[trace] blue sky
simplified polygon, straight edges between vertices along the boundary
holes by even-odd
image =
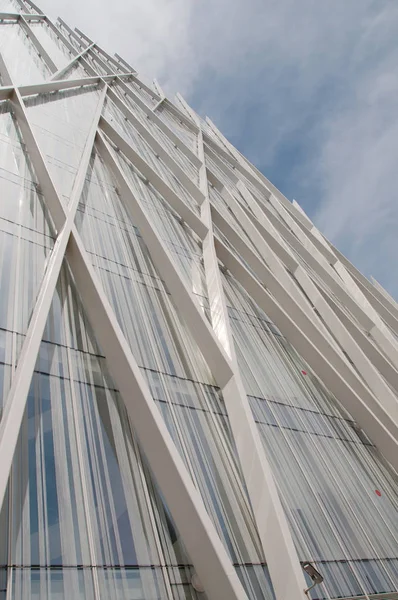
[[[116,51],[132,64],[146,80],[156,77],[170,96],[178,90],[200,114],[209,116],[232,142],[290,199],[295,198],[324,233],[367,275],[373,275],[398,299],[398,0],[114,0],[110,3],[103,0],[38,0],[38,5],[52,16],[61,16],[72,26],[77,26],[112,53]]]

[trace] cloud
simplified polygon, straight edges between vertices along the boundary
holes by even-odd
[[[315,220],[321,228],[360,269],[382,281],[392,293],[398,296],[398,270],[396,258],[398,254],[398,173],[397,164],[398,138],[398,115],[397,110],[398,80],[396,69],[398,54],[395,37],[398,25],[398,7],[386,3],[374,19],[365,21],[357,39],[354,56],[348,57],[347,82],[348,90],[331,115],[323,120],[320,137],[322,141],[321,152],[314,166],[320,183],[320,201],[315,211]]]
[[[320,227],[358,267],[368,275],[372,274],[398,297],[398,237],[395,233],[398,217],[396,161],[398,146],[398,119],[396,110],[398,49],[396,42],[398,3],[386,0],[242,0],[113,0],[111,9],[103,0],[58,0],[55,11],[72,26],[77,26],[111,52],[117,51],[144,76],[158,78],[169,94],[179,90],[201,114],[208,114],[239,149],[246,155],[290,198],[295,197]],[[38,0],[42,9],[53,14],[55,10],[53,0]]]

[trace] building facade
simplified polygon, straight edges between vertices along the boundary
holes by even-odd
[[[156,82],[148,86],[123,58],[109,55],[80,31],[70,29],[61,19],[54,23],[29,0],[0,0],[0,370],[1,410],[0,433],[0,599],[231,600],[292,600],[344,598],[398,598],[398,304],[375,282],[370,282],[321,234],[296,203],[291,203],[225,139],[210,119],[202,120],[179,95],[172,103]],[[324,579],[314,587],[302,567],[310,561]]]

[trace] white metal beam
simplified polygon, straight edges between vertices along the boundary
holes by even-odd
[[[269,249],[276,254],[300,285],[323,321],[318,320],[322,327],[324,321],[328,329],[328,337],[332,335],[338,342],[342,350],[347,354],[370,389],[388,411],[388,405],[395,407],[398,402],[397,398],[366,353],[370,345],[373,350],[373,358],[376,350],[365,336],[363,336],[358,328],[358,335],[352,336],[346,326],[333,311],[317,287],[280,237],[270,222],[258,208],[252,196],[241,182],[237,187],[254,213],[237,206],[237,201],[230,195],[230,205],[233,212],[237,211],[236,215],[240,223],[244,223],[252,215],[251,239],[255,240],[260,252],[262,247],[261,240],[253,234],[254,226],[269,243]],[[272,263],[267,260],[267,254],[263,253],[264,258],[272,268]],[[273,268],[274,273],[278,275],[280,270]],[[357,393],[361,393],[361,389],[357,389]],[[355,325],[351,321],[352,329]],[[397,372],[391,367],[392,372]],[[293,297],[297,299],[297,294]],[[357,343],[358,338],[361,343]]]
[[[153,169],[130,145],[125,138],[120,135],[105,118],[101,116],[100,127],[109,138],[138,169],[153,186],[165,199],[171,206],[202,240],[207,235],[207,229],[200,217],[185,203]]]
[[[202,161],[200,173],[200,181],[205,200],[201,208],[201,216],[210,230],[203,242],[203,256],[208,295],[213,328],[219,341],[230,358],[233,375],[227,385],[223,387],[222,391],[231,429],[249,496],[257,528],[277,600],[290,600],[304,598],[305,581],[284,510],[281,503],[271,468],[254,419],[241,376],[236,356],[235,347],[218,261],[214,245],[213,228],[209,195],[203,138],[201,129],[198,135],[198,154]],[[180,101],[188,113],[192,110],[180,95]],[[192,112],[192,118],[196,120],[196,114]],[[199,127],[201,122],[196,121]]]
[[[107,77],[102,78],[101,76],[95,75],[94,77],[90,77],[72,80],[67,80],[49,81],[37,84],[22,86],[18,88],[21,97],[25,97],[37,94],[56,91],[78,87],[81,87],[93,85],[100,83],[102,80],[107,81]]]
[[[162,417],[152,398],[148,385],[144,379],[125,339],[111,307],[101,288],[94,271],[84,255],[84,250],[75,229],[70,239],[67,257],[83,302],[100,347],[106,349],[107,364],[111,375],[124,401],[131,423],[157,482],[162,493],[209,600],[248,600],[243,587],[207,513],[202,500],[190,477],[182,460],[172,441]]]
[[[20,19],[20,23],[25,32],[28,36],[38,52],[40,57],[42,57],[44,61],[49,69],[51,73],[57,72],[58,68],[40,42],[34,33],[27,20],[21,15]]]
[[[390,433],[369,405],[363,401],[362,397],[358,396],[343,376],[338,368],[334,367],[310,338],[310,331],[306,332],[297,325],[296,311],[285,310],[276,299],[279,295],[263,287],[248,270],[240,260],[236,258],[223,242],[216,237],[215,244],[217,255],[231,273],[258,305],[270,318],[286,338],[309,365],[314,372],[325,385],[335,396],[373,441],[380,451],[396,470],[398,470],[398,438]]]
[[[115,73],[108,64],[104,61],[102,59],[98,54],[93,51],[95,44],[93,43],[88,49],[88,53],[94,62],[96,62],[105,70],[106,74],[110,75]]]
[[[266,544],[266,557],[276,585],[280,600],[297,600],[304,597],[305,582],[280,501],[270,466],[265,455],[241,379],[235,376],[238,369],[233,350],[232,336],[226,316],[226,307],[218,272],[218,282],[213,280],[217,275],[218,269],[208,273],[212,283],[211,288],[215,294],[211,299],[213,306],[213,316],[215,320],[223,319],[223,325],[218,330],[220,340],[214,335],[189,289],[183,281],[172,259],[151,222],[150,218],[134,193],[107,146],[104,138],[100,136],[99,141],[101,154],[114,173],[123,199],[148,248],[153,261],[165,282],[179,311],[212,369],[215,378],[222,391],[235,441],[249,490],[251,502],[261,537],[262,543]],[[205,259],[216,260],[216,256],[211,257],[213,241],[210,232],[204,241]],[[287,560],[288,568],[282,568],[281,557]],[[226,353],[233,353],[233,361]],[[219,312],[223,303],[225,312]]]
[[[295,324],[307,335],[311,342],[325,358],[328,364],[337,371],[353,395],[361,397],[361,403],[367,406],[368,410],[375,414],[377,418],[389,432],[393,436],[398,440],[398,405],[393,399],[383,398],[383,406],[379,401],[342,357],[336,349],[322,333],[317,326],[303,311],[292,295],[289,289],[286,289],[280,280],[254,253],[239,235],[214,206],[211,207],[212,219],[233,246],[247,263],[258,278],[265,286],[287,314],[294,316]],[[346,399],[343,395],[341,399],[343,405]],[[322,380],[322,375],[313,367]],[[371,431],[367,431],[368,435],[372,438]]]
[[[210,326],[204,318],[200,307],[190,290],[181,278],[172,258],[169,252],[165,247],[140,201],[135,195],[127,179],[107,146],[105,138],[100,133],[98,140],[100,151],[114,175],[118,183],[121,196],[134,222],[137,226],[151,255],[153,261],[166,284],[175,302],[184,312],[185,320],[195,334],[198,345],[204,355],[209,360],[209,364],[214,366],[220,387],[227,383],[232,375],[231,367],[227,356],[221,346],[216,342]],[[205,233],[208,227],[202,222]],[[140,164],[135,165],[140,169]]]
[[[68,241],[67,258],[85,307],[87,315],[96,333],[100,346],[107,349],[108,365],[116,386],[120,391],[133,425],[137,430],[142,449],[155,476],[209,599],[230,598],[234,600],[248,600],[242,586],[199,496],[174,445],[158,410],[154,404],[148,387],[142,376],[88,259],[73,222],[83,183],[104,98],[99,103],[85,151],[74,190],[73,203],[67,212],[52,182],[29,122],[21,96],[15,91],[14,105],[28,151],[57,229],[59,233],[31,321],[0,426],[0,454],[6,458],[2,463],[0,471],[0,500],[4,498],[25,407],[31,379],[45,324]]]
[[[0,470],[0,509],[3,503],[15,450],[26,405],[27,397],[49,310],[51,305],[78,203],[80,198],[105,95],[105,88],[93,118],[93,122],[82,157],[71,196],[69,210],[67,211],[53,183],[29,122],[22,98],[16,89],[12,100],[13,106],[29,155],[31,159],[51,216],[58,234],[43,280],[33,312],[9,393],[5,405],[4,413],[0,425],[0,455],[3,457]]]
[[[57,22],[65,29],[69,36],[75,40],[82,49],[83,49],[88,45],[87,43],[83,43],[83,40],[77,35],[75,31],[74,31],[59,17],[58,16]],[[74,49],[75,52],[77,53],[76,49],[71,45]]]
[[[118,77],[117,80],[118,84],[123,92],[131,97],[134,102],[143,110],[149,119],[150,119],[165,133],[166,133],[171,140],[198,169],[201,165],[200,161],[197,155],[189,148],[186,145],[155,112],[153,112],[141,98]]]
[[[36,14],[40,15],[44,15],[44,14],[39,7],[30,0],[24,0],[26,4],[27,4],[34,10]]]
[[[164,163],[177,178],[200,206],[204,199],[204,194],[192,180],[184,170],[172,157],[166,149],[162,145],[142,123],[112,89],[109,89],[108,96],[114,103],[125,117],[129,121],[145,140],[156,154],[161,158]]]
[[[94,46],[103,56],[105,59],[114,65],[114,67],[120,71],[122,72],[117,73],[120,75],[125,74],[132,75],[136,73],[135,70],[129,70],[118,62],[115,58],[110,55],[99,46],[95,42]]]
[[[256,181],[262,183],[262,188],[266,195],[273,193],[282,205],[290,212],[292,212],[297,219],[299,221],[308,228],[312,225],[307,216],[298,211],[289,201],[265,176],[241,154],[237,150],[225,137],[208,117],[206,117],[206,121],[215,134],[224,144],[241,165],[246,167],[250,171],[252,172],[255,177]]]
[[[370,276],[370,280],[373,285],[382,296],[388,301],[389,305],[398,310],[398,305],[396,301],[394,299],[380,283],[372,276]]]
[[[115,54],[115,58],[130,72],[136,72],[134,68],[116,53]]]

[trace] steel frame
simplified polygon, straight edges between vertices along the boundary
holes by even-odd
[[[118,182],[120,197],[140,230],[153,261],[165,281],[174,302],[206,359],[222,392],[261,543],[278,600],[304,599],[305,582],[274,478],[249,405],[238,366],[219,263],[223,264],[254,300],[266,312],[319,377],[357,421],[392,465],[398,470],[398,340],[398,304],[376,283],[372,284],[322,236],[297,203],[290,203],[268,180],[235,149],[208,118],[207,123],[215,136],[208,135],[196,114],[179,94],[174,105],[155,80],[153,90],[139,79],[136,71],[120,56],[112,57],[79,30],[73,31],[59,18],[59,28],[29,0],[19,1],[22,13],[1,13],[0,18],[18,20],[52,74],[45,83],[16,87],[0,55],[0,71],[6,86],[0,88],[0,100],[10,100],[56,231],[56,240],[36,302],[0,424],[0,508],[4,500],[37,355],[63,260],[68,262],[99,345],[107,350],[108,367],[135,425],[137,437],[161,489],[209,599],[246,599],[243,588],[187,471],[160,416],[76,230],[74,220],[92,152],[95,147]],[[67,208],[53,183],[25,109],[23,97],[95,84],[102,91]],[[208,323],[140,201],[118,165],[113,148],[119,149],[201,240],[212,324]],[[105,98],[109,98],[197,202],[200,216],[185,203],[102,114]],[[198,187],[109,85],[113,82],[138,105],[200,171]],[[30,21],[44,20],[71,52],[71,61],[60,70],[31,30]],[[197,137],[197,154],[160,118],[158,109],[164,105]],[[228,221],[210,200],[209,185],[218,186],[232,214]],[[78,60],[91,76],[73,80],[59,79]],[[236,187],[241,196],[222,184],[206,162],[208,156]],[[151,107],[124,81],[133,80],[157,102]],[[215,232],[216,225],[250,268],[245,266]],[[257,247],[255,254],[233,223],[236,219]],[[304,260],[332,293],[328,293],[303,265]],[[84,59],[89,56],[108,73],[103,75]],[[80,45],[80,53],[67,36]]]

